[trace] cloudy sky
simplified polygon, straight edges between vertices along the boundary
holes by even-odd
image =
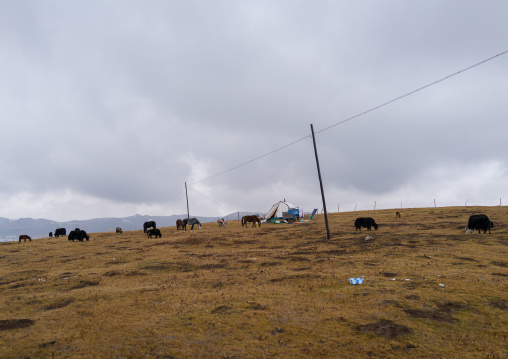
[[[322,205],[310,130],[313,123],[329,212],[357,208],[414,206],[439,205],[493,205],[508,201],[508,101],[508,53],[350,121],[345,120],[508,50],[508,1],[421,0],[417,1],[164,1],[153,0],[67,1],[0,1],[0,216],[14,219],[24,217],[64,220],[130,216],[134,214],[167,215],[186,213],[185,186],[187,181],[191,215],[221,216],[236,211],[267,211],[273,203],[284,198],[306,211]]]

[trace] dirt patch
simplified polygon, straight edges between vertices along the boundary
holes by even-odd
[[[284,333],[286,331],[282,328],[277,328],[273,329],[270,333],[272,334],[270,335],[275,335]]]
[[[387,272],[382,273],[383,276],[388,277],[396,277],[397,275],[397,273]]]
[[[467,261],[474,262],[478,262],[478,261],[472,258],[466,257],[454,257],[457,259]]]
[[[248,309],[255,310],[265,310],[267,309],[266,305],[262,305],[258,303],[252,302],[250,302],[248,308]]]
[[[42,308],[44,310],[52,310],[64,307],[70,304],[75,300],[73,299],[63,299],[61,300],[56,302]]]
[[[10,289],[14,289],[24,287],[33,285],[33,283],[25,282],[20,283],[14,284],[9,287]]]
[[[310,261],[310,259],[303,257],[290,257],[288,258],[292,261]]]
[[[490,302],[490,306],[496,308],[503,310],[508,310],[508,301],[504,300],[495,300]]]
[[[364,262],[365,267],[366,266],[370,266],[374,267],[379,265],[379,263],[377,262]]]
[[[300,274],[302,275],[285,276],[285,277],[270,279],[269,282],[282,282],[287,280],[300,279],[318,279],[322,277],[320,275],[306,274]]]
[[[413,334],[413,329],[406,326],[397,324],[390,320],[380,320],[380,321],[373,323],[358,326],[357,329],[360,333],[366,333],[391,339],[403,335]]]
[[[46,348],[50,346],[51,345],[57,344],[56,343],[56,341],[52,341],[44,343],[43,343],[38,346],[38,347],[44,349],[42,348]]]
[[[126,273],[125,274],[126,276],[130,276],[147,275],[147,273],[134,270]]]
[[[423,310],[417,309],[405,309],[404,311],[412,317],[417,318],[429,319],[449,323],[455,323],[459,321],[452,317],[452,313],[457,310],[466,308],[465,306],[459,303],[446,302],[446,303],[438,304],[438,309],[427,309]]]
[[[508,268],[508,262],[500,261],[492,261],[491,264],[502,267],[507,268]]]
[[[11,330],[21,328],[26,328],[31,326],[35,324],[36,323],[32,320],[28,319],[13,319],[9,320],[0,320],[0,331]]]
[[[504,277],[508,277],[508,274],[500,273],[492,273],[492,275]]]
[[[227,267],[227,264],[225,263],[220,263],[216,264],[209,264],[203,265],[197,268],[205,270],[218,269]]]
[[[227,306],[219,306],[211,311],[211,314],[230,314],[233,309],[233,307]]]
[[[112,277],[114,276],[121,275],[122,273],[118,271],[109,271],[103,274],[106,276]]]
[[[99,281],[80,281],[79,283],[69,289],[71,290],[83,288],[91,286],[95,286],[99,284]]]
[[[319,252],[320,254],[335,255],[343,255],[347,253],[346,250],[330,250],[326,251],[323,251]]]
[[[149,263],[144,263],[139,265],[140,269],[148,270],[153,271],[164,271],[185,272],[189,272],[194,270],[195,266],[187,262],[180,261],[176,263],[168,262],[163,262],[156,261]]]
[[[417,295],[408,295],[410,296],[406,296],[405,298],[411,300],[420,300],[421,298]]]
[[[280,262],[264,262],[260,264],[261,267],[265,267],[274,266],[282,265],[284,263]]]

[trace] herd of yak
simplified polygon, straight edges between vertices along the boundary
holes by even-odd
[[[469,218],[467,227],[465,229],[466,233],[472,233],[477,229],[479,234],[482,230],[485,234],[487,231],[491,234],[491,230],[494,226],[493,222],[489,219],[487,215],[481,214],[477,215],[471,215]],[[373,218],[369,217],[365,217],[363,218],[357,218],[355,221],[355,227],[358,232],[363,227],[370,231],[373,226],[377,231],[378,227]],[[396,217],[401,217],[400,212],[396,212]]]
[[[491,229],[494,225],[487,215],[482,214],[478,215],[471,215],[469,218],[467,227],[465,229],[466,233],[472,233],[477,229],[479,234],[482,231],[491,233]],[[378,229],[378,225],[372,217],[361,217],[356,219],[354,224],[357,232],[363,227],[370,231],[373,226],[376,231]],[[148,221],[143,224],[144,234],[145,232],[150,239],[153,235],[156,238],[161,238],[161,233],[160,229],[156,228],[156,221]],[[191,225],[191,231],[196,224],[201,229],[201,223],[195,218],[186,218],[182,220],[178,219],[176,223],[177,230],[186,230],[187,225]],[[77,241],[89,240],[89,235],[83,230],[77,228],[69,232],[68,239],[70,241],[79,240]],[[64,236],[66,235],[66,228],[56,228],[54,235],[55,237]],[[31,237],[27,235],[19,235],[19,242],[28,240],[31,241]],[[247,216],[250,217],[256,217],[256,220],[252,220],[254,228],[256,221],[260,227],[260,222],[257,216]],[[224,227],[225,223],[223,219],[218,221],[220,227]],[[242,219],[242,226],[247,227],[247,220]],[[118,227],[116,229],[116,233],[123,233],[122,228]],[[396,217],[401,217],[400,212],[396,212]],[[49,232],[49,237],[53,237],[53,233]]]

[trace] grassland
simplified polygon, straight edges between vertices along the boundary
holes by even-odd
[[[230,221],[227,228],[220,228],[214,223],[205,224],[201,230],[182,232],[173,227],[162,228],[162,239],[149,239],[140,231],[92,234],[89,242],[71,242],[61,238],[47,238],[28,242],[0,243],[0,358],[363,358],[506,358],[508,350],[508,209],[504,207],[457,207],[401,210],[402,218],[395,218],[395,210],[329,214],[332,240],[325,240],[324,218],[321,214],[311,221],[292,224],[266,224],[258,228],[242,228],[239,221]],[[469,214],[486,213],[496,225],[491,234],[464,234]],[[356,232],[353,223],[358,216],[372,216],[380,226],[377,231]],[[362,276],[364,284],[350,285],[348,278]],[[373,235],[374,240],[364,240],[367,234]]]

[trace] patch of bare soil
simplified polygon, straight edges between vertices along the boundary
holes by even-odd
[[[265,310],[267,309],[266,305],[262,305],[258,303],[252,302],[250,302],[248,308],[248,309],[257,310]]]
[[[495,300],[490,302],[491,307],[497,308],[503,310],[508,310],[508,301],[504,300]]]
[[[169,262],[157,261],[153,263],[142,264],[142,269],[153,271],[169,271],[184,272],[188,272],[192,271],[196,269],[192,264],[184,261],[180,261],[175,263]]]
[[[211,311],[211,314],[226,314],[230,313],[233,309],[233,307],[227,306],[219,306]]]
[[[403,335],[413,334],[413,329],[406,326],[397,324],[390,320],[380,320],[380,321],[373,323],[358,326],[357,329],[360,333],[367,333],[391,339]]]
[[[438,309],[427,309],[423,310],[417,309],[405,309],[404,311],[412,317],[417,318],[429,319],[449,323],[455,323],[459,321],[452,317],[452,313],[457,310],[465,308],[465,306],[459,303],[454,303],[448,302],[446,303],[438,304]]]
[[[197,267],[200,269],[206,270],[217,269],[228,267],[226,263],[218,263],[216,264],[207,264]]]
[[[460,260],[474,262],[478,262],[477,260],[472,258],[466,257],[455,257],[455,258]]]
[[[502,267],[508,268],[508,262],[500,261],[492,261],[491,264]]]
[[[322,277],[320,275],[308,274],[300,274],[302,275],[297,275],[287,276],[279,278],[270,279],[269,281],[272,282],[282,282],[287,280],[300,279],[318,279]]]
[[[71,298],[72,299],[63,299],[42,308],[44,310],[52,310],[64,307],[70,304],[75,300]]]
[[[39,345],[39,349],[40,347],[41,349],[49,347],[51,345],[57,344],[56,343],[56,341],[51,341],[49,342],[43,343]]]
[[[384,272],[383,274],[382,272],[383,276],[388,277],[396,277],[397,275],[397,273],[388,272]]]
[[[303,257],[289,257],[288,256],[289,260],[294,261],[310,261],[310,259]]]
[[[94,286],[99,284],[99,281],[92,281],[84,280],[86,281],[81,281],[77,284],[74,286],[70,288],[70,290],[84,288],[90,286]]]
[[[285,332],[286,331],[282,328],[277,328],[273,329],[271,332],[270,331],[271,335],[281,334]]]
[[[35,322],[33,320],[29,319],[12,319],[8,320],[0,320],[0,331],[17,329],[20,328],[24,328],[32,326]]]

